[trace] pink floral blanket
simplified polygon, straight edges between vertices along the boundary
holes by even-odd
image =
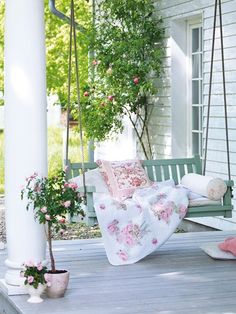
[[[162,245],[172,234],[176,229],[185,215],[188,207],[188,198],[186,189],[180,187],[170,186],[166,186],[158,187],[158,185],[153,185],[152,187],[137,189],[133,195],[133,197],[122,202],[120,202],[108,195],[99,193],[95,194],[95,208],[103,239],[106,252],[109,262],[113,265],[118,265],[131,264],[136,262],[148,255]]]

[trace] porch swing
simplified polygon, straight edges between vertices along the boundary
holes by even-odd
[[[226,192],[223,197],[220,204],[188,207],[186,218],[207,217],[211,217],[215,216],[222,217],[231,218],[233,208],[231,200],[233,196],[232,191],[234,183],[231,179],[230,166],[229,140],[228,135],[227,109],[224,61],[223,34],[221,4],[221,0],[215,0],[214,19],[211,56],[210,77],[207,116],[206,133],[203,168],[200,156],[195,156],[191,158],[163,159],[149,160],[145,160],[141,163],[151,181],[162,181],[172,179],[176,185],[180,184],[182,177],[187,174],[193,173],[205,176],[206,168],[210,112],[212,83],[214,56],[216,26],[217,8],[219,4],[219,14],[221,49],[222,75],[224,106],[226,143],[228,175],[228,180],[225,181],[227,188]],[[67,123],[66,159],[67,173],[69,179],[82,175],[83,186],[78,190],[85,194],[86,204],[86,223],[91,226],[97,222],[95,210],[94,211],[93,194],[96,188],[92,186],[86,186],[85,177],[85,173],[98,167],[97,162],[84,162],[84,153],[82,133],[81,108],[80,104],[79,87],[78,64],[76,44],[76,31],[77,25],[74,19],[74,5],[73,0],[71,2],[72,6],[71,11],[71,18],[67,17],[55,8],[55,1],[51,0],[51,11],[59,17],[62,18],[70,23],[70,51],[69,62],[68,85],[68,100]],[[82,162],[76,163],[72,163],[68,158],[69,127],[70,105],[71,64],[72,47],[72,35],[73,33],[75,58],[77,95],[79,118],[80,137],[81,145]]]

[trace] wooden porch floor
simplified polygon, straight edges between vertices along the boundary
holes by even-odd
[[[143,314],[148,313],[175,314],[196,313],[203,314],[236,313],[236,261],[224,261],[214,260],[207,256],[199,247],[204,242],[220,242],[230,235],[235,235],[235,232],[210,231],[212,232],[188,233],[175,234],[157,251],[136,264],[128,266],[112,266],[108,263],[101,239],[89,240],[58,241],[54,242],[58,268],[68,269],[71,274],[69,287],[64,298],[58,299],[50,299],[46,298],[42,304],[30,304],[26,302],[28,296],[26,295],[8,297],[4,302],[14,305],[17,310],[6,312],[0,312],[9,314],[14,313],[35,314],[39,313],[52,314],[68,314],[72,313],[85,314]],[[0,251],[0,276],[3,277],[5,270],[4,261],[6,257],[6,251]]]

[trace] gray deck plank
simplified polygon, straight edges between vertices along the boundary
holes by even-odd
[[[10,296],[10,301],[16,305],[20,313],[27,314],[48,313],[61,314],[115,314],[119,313],[126,314],[159,314],[186,314],[205,314],[236,313],[236,301],[235,297],[236,285],[236,274],[235,269],[236,261],[225,261],[213,260],[200,249],[200,245],[207,242],[219,242],[231,235],[235,235],[235,232],[212,232],[174,234],[161,248],[136,264],[124,266],[113,266],[108,263],[101,239],[58,241],[54,242],[54,247],[58,268],[67,268],[71,274],[69,286],[65,297],[61,299],[50,299],[46,298],[42,304],[30,304],[26,302],[28,296]],[[6,270],[3,262],[6,257],[6,251],[0,251],[0,272],[1,278]]]

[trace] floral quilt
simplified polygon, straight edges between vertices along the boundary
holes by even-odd
[[[184,188],[172,186],[162,186],[154,185],[150,187],[137,189],[131,198],[121,202],[107,194],[98,193],[94,196],[95,208],[103,239],[106,252],[109,262],[113,265],[133,264],[151,253],[163,244],[172,234],[176,229],[187,212],[188,202],[188,192]]]

